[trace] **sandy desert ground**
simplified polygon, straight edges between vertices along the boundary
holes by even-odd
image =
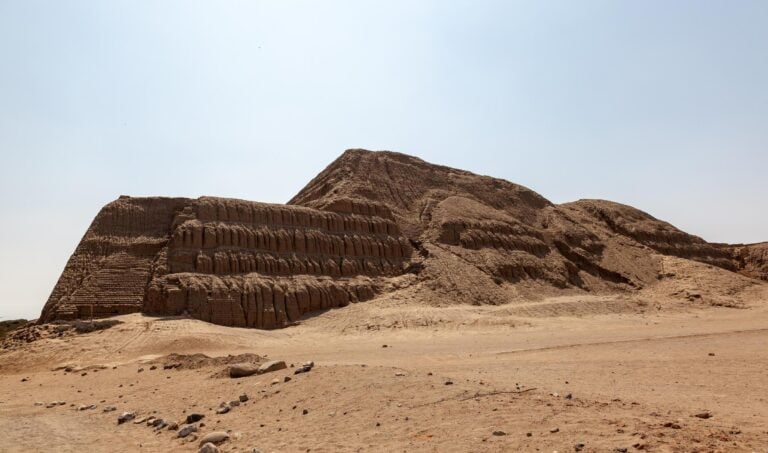
[[[339,451],[551,451],[768,452],[768,306],[765,285],[756,285],[738,308],[713,306],[699,301],[659,299],[651,292],[628,296],[564,296],[500,306],[427,306],[396,294],[324,313],[287,329],[271,331],[222,327],[191,319],[149,317],[138,314],[116,317],[122,324],[92,333],[44,339],[3,350],[0,354],[0,451],[94,451],[198,451],[200,438],[211,431],[226,431],[231,437],[219,447],[226,452]],[[310,372],[294,375],[294,368],[234,380],[226,376],[227,363],[244,360],[227,355],[256,354],[259,361],[278,358],[296,366],[311,359],[316,365]],[[182,439],[169,429],[157,430],[140,421],[149,416],[180,423],[193,411],[204,415],[198,432]],[[236,400],[245,393],[249,399],[225,414],[216,413],[222,402]],[[190,358],[168,358],[172,354],[224,357],[199,363]],[[136,411],[137,419],[118,425],[117,418],[124,411]],[[163,369],[172,362],[180,368]],[[111,404],[116,411],[103,412]]]

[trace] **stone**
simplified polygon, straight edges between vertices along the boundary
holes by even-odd
[[[112,405],[108,405],[103,408],[103,412],[112,412],[117,410],[116,406]]]
[[[178,428],[178,423],[174,422],[169,422],[167,426],[167,429],[173,431],[177,430]]]
[[[284,383],[286,383],[292,380],[290,376],[285,376],[283,380]]]
[[[508,434],[505,432],[500,430],[496,430],[491,433],[495,436],[505,436]]]
[[[186,418],[186,424],[190,424],[195,423],[203,419],[205,416],[204,414],[198,413],[193,412],[193,413],[188,414]]]
[[[230,438],[229,434],[223,431],[214,431],[203,436],[200,441],[201,446],[207,443],[210,443],[216,445],[220,444],[224,442]]]
[[[279,370],[286,369],[287,367],[285,362],[281,360],[272,360],[274,361],[269,361],[262,364],[258,367],[258,374],[262,374],[270,372],[278,371]]]
[[[246,402],[250,399],[249,398],[247,394],[243,394],[239,396],[239,401],[242,402]]]
[[[705,412],[698,413],[694,415],[696,417],[702,419],[708,419],[712,417],[713,415],[709,412],[705,411]]]
[[[250,376],[259,373],[259,367],[253,365],[247,364],[238,364],[236,365],[231,365],[229,368],[229,376],[232,378],[238,378]]]
[[[122,424],[135,419],[136,415],[135,412],[124,412],[118,417],[117,421],[117,425]]]
[[[186,424],[181,426],[177,432],[177,437],[182,438],[184,438],[188,436],[193,433],[198,431],[198,426],[195,424]]]
[[[219,407],[216,411],[217,414],[225,414],[231,411],[231,406],[228,404],[224,404],[223,406]]]
[[[82,411],[94,409],[96,408],[96,406],[95,404],[91,404],[89,405],[80,405],[78,408],[79,411]]]
[[[303,373],[305,373],[311,371],[313,367],[311,366],[303,365],[299,367],[298,367],[294,370],[294,374],[297,375]]]
[[[198,453],[219,453],[220,451],[218,447],[212,443],[209,442],[204,444],[199,448]]]

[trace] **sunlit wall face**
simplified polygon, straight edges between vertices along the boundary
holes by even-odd
[[[414,154],[429,161],[500,177],[531,187],[556,203],[582,198],[606,198],[630,204],[710,241],[753,242],[768,239],[768,177],[768,2],[654,1],[446,2],[442,1],[322,2],[58,1],[0,0],[0,196],[0,250],[1,317],[36,317],[70,254],[100,206],[122,194],[195,196],[209,194],[283,203],[346,148],[389,149]]]

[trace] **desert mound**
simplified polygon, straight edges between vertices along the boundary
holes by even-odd
[[[120,197],[99,212],[67,264],[40,316],[41,322],[108,316],[138,312],[160,315],[187,315],[221,325],[270,329],[292,325],[307,315],[400,291],[416,292],[423,301],[495,305],[556,295],[635,293],[676,277],[664,267],[665,257],[684,258],[725,270],[734,287],[748,287],[768,278],[768,246],[711,244],[632,207],[601,200],[582,200],[557,206],[530,189],[503,180],[428,163],[414,157],[387,151],[347,150],[285,205],[209,197],[196,199]],[[749,277],[749,284],[740,285],[743,279],[737,272]]]

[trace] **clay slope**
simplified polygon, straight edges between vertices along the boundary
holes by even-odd
[[[342,211],[359,206],[375,206],[376,210],[389,211],[409,237],[421,244],[424,266],[435,289],[448,288],[447,293],[462,291],[460,282],[473,285],[474,302],[483,303],[505,301],[512,297],[530,297],[531,293],[555,288],[593,291],[632,290],[656,283],[663,272],[658,255],[668,255],[695,260],[758,278],[765,273],[765,249],[758,246],[735,247],[710,244],[632,207],[607,201],[591,200],[555,205],[529,189],[506,181],[427,163],[417,158],[397,153],[348,150],[302,190],[288,203]],[[461,274],[472,277],[470,284]],[[443,271],[452,268],[451,276]],[[489,281],[503,289],[491,287]]]
[[[752,277],[766,279],[767,244],[740,246],[710,244],[630,206],[599,200],[583,200],[557,206],[532,190],[506,181],[429,163],[400,153],[348,150],[315,178],[286,205],[207,197],[197,199],[121,197],[101,210],[68,263],[41,315],[42,321],[112,315],[139,311],[162,315],[188,314],[203,320],[230,326],[277,328],[292,324],[308,313],[366,300],[394,288],[411,287],[421,301],[438,303],[498,304],[555,293],[637,291],[665,278],[663,255],[695,260]]]

